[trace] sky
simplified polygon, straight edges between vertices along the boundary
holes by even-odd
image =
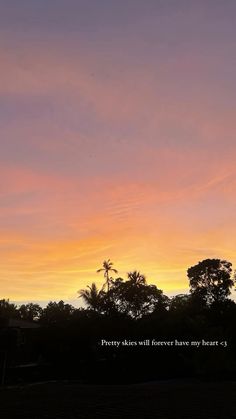
[[[231,0],[0,0],[0,296],[17,302],[63,300],[78,304],[77,291],[94,281],[101,287],[104,277],[96,272],[104,260],[111,259],[122,277],[126,278],[127,271],[137,270],[146,275],[148,283],[155,284],[169,296],[188,291],[187,269],[205,258],[223,258],[236,265],[236,195],[236,141],[236,1]]]

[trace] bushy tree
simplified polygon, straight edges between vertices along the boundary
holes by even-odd
[[[26,304],[23,304],[20,306],[18,310],[21,318],[25,320],[34,321],[32,320],[37,320],[41,317],[43,310],[38,304],[30,303]]]
[[[191,302],[191,295],[189,294],[178,294],[171,298],[169,307],[170,311],[182,311],[186,311],[188,308]]]
[[[17,309],[17,307],[14,303],[10,303],[9,300],[10,299],[3,299],[1,300],[0,301],[0,317],[9,318],[14,317],[19,317],[19,313]]]
[[[68,321],[71,317],[75,310],[73,306],[69,304],[65,304],[62,300],[58,302],[52,302],[51,300],[43,311],[42,314],[41,318],[44,323],[53,324],[62,324]]]
[[[231,289],[234,284],[234,279],[231,278],[232,272],[232,264],[226,260],[214,259],[205,259],[194,266],[188,269],[187,273],[190,283],[190,291],[193,296],[202,300],[208,305],[210,305],[214,302],[224,301],[231,293]]]
[[[113,304],[117,311],[128,315],[136,319],[153,312],[158,306],[165,304],[165,297],[162,291],[158,289],[155,285],[147,285],[145,276],[141,274],[138,271],[128,272],[128,280],[124,281],[122,278],[118,278],[112,281],[110,291],[110,300]]]

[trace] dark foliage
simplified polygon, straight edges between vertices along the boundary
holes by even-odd
[[[230,291],[233,286],[235,281],[231,278],[232,270],[232,264],[224,260],[216,259],[207,259],[200,262],[196,265],[188,269],[187,273],[190,283],[190,292],[195,296],[205,301],[208,305],[214,302],[218,302],[223,301],[230,295]]]
[[[77,309],[63,302],[51,302],[43,309],[35,304],[22,305],[18,308],[7,300],[0,300],[0,370],[7,383],[63,378],[70,379],[80,379],[87,382],[125,382],[177,377],[235,378],[236,374],[236,303],[228,297],[233,284],[231,263],[217,259],[208,259],[187,270],[190,281],[190,294],[179,294],[170,299],[154,285],[148,285],[145,276],[137,271],[129,272],[126,280],[120,278],[112,279],[109,273],[112,268],[110,260],[105,271],[105,285],[99,290],[95,283],[78,293],[88,307]],[[169,341],[227,342],[227,346],[205,347],[194,347],[152,345],[152,342]],[[108,342],[117,341],[121,342],[119,348],[113,345],[101,345],[102,340]]]

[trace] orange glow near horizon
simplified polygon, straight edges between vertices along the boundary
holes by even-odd
[[[214,10],[205,2],[184,2],[181,13],[167,2],[156,2],[151,6],[130,0],[116,11],[115,2],[100,1],[104,8],[94,5],[94,15],[82,2],[59,2],[57,11],[49,4],[43,4],[42,9],[20,7],[16,2],[14,16],[3,10],[0,14],[1,40],[0,122],[1,130],[0,157],[0,252],[1,298],[19,301],[76,300],[78,290],[95,281],[101,287],[104,278],[95,272],[109,257],[122,278],[131,270],[138,270],[146,275],[148,283],[153,283],[169,295],[188,291],[187,268],[206,258],[225,258],[236,266],[236,235],[235,102],[235,54],[232,33],[236,35],[230,19],[236,12],[236,6],[224,5],[225,21],[216,5]],[[60,21],[66,10],[67,19]]]

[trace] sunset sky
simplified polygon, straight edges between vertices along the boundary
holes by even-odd
[[[187,268],[206,258],[224,258],[236,264],[236,0],[0,0],[0,173],[0,298],[10,298],[13,302],[63,300],[78,304],[77,291],[94,281],[101,285],[104,278],[96,272],[104,260],[110,258],[122,277],[135,268],[146,275],[149,283],[154,283],[169,295],[188,291]]]

